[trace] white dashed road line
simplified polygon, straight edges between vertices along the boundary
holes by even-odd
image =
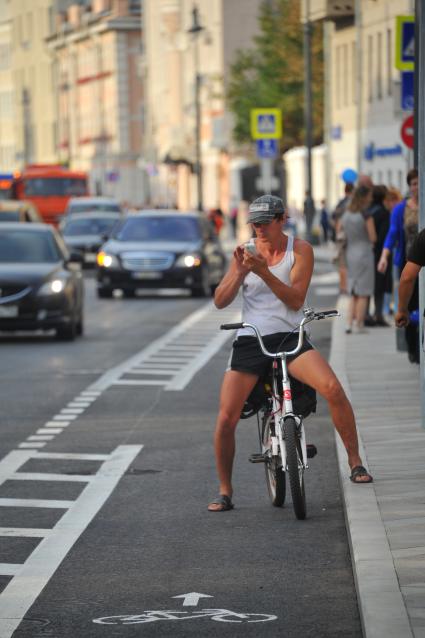
[[[20,451],[13,451],[0,462],[0,484],[6,480],[16,480],[17,470],[30,459],[100,460],[104,462],[95,474],[82,476],[50,474],[47,478],[44,473],[20,475],[18,480],[30,480],[83,481],[87,483],[80,495],[74,501],[56,500],[0,498],[0,507],[38,507],[67,510],[52,529],[38,529],[0,528],[0,536],[26,537],[43,538],[23,564],[7,563],[0,563],[0,575],[13,577],[0,595],[0,638],[10,638],[32,605],[72,547],[105,502],[125,472],[144,446],[136,445],[124,445],[116,448],[110,455],[54,454]]]

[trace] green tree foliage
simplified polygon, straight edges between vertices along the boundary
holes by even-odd
[[[250,108],[281,108],[283,120],[283,137],[281,141],[281,151],[304,143],[304,71],[303,48],[303,25],[300,18],[300,0],[276,0],[263,4],[259,17],[260,25],[260,33],[254,40],[254,48],[239,51],[231,68],[230,79],[227,94],[228,105],[235,117],[234,137],[237,142],[246,143],[251,141],[250,126]],[[323,53],[321,25],[315,24],[312,41],[312,77],[314,144],[321,143],[323,134]]]

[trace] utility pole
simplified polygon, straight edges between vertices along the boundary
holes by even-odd
[[[202,170],[201,147],[201,109],[200,98],[201,76],[199,72],[199,61],[198,38],[199,33],[204,29],[199,23],[198,9],[195,5],[192,10],[192,24],[188,32],[193,35],[194,45],[194,58],[195,80],[195,158],[197,182],[197,207],[199,211],[203,211],[203,199]]]
[[[310,0],[305,0],[304,43],[303,41],[304,61],[304,111],[305,133],[306,159],[306,197],[304,207],[307,235],[307,240],[311,242],[312,236],[312,227],[315,214],[315,210],[313,197],[312,176],[312,143],[313,133],[312,110],[312,71],[311,48],[312,26],[310,20]]]

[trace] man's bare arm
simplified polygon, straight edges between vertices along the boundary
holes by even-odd
[[[398,308],[395,317],[395,322],[398,327],[401,327],[407,325],[409,321],[408,309],[408,305],[414,289],[415,282],[421,268],[418,264],[408,261],[403,269],[401,274],[398,292]]]
[[[216,289],[214,296],[214,300],[215,306],[219,309],[225,308],[234,300],[238,293],[240,287],[249,271],[243,264],[244,258],[244,250],[242,246],[238,246],[234,251],[233,258],[228,271],[227,272]]]

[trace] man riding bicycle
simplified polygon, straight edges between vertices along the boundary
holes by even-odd
[[[255,240],[247,246],[239,246],[235,249],[230,267],[215,292],[214,301],[218,310],[226,307],[235,299],[241,286],[243,299],[242,321],[255,324],[259,329],[267,349],[276,352],[283,343],[285,350],[290,350],[296,346],[299,334],[293,332],[299,325],[303,317],[302,311],[313,271],[314,257],[311,245],[307,242],[284,234],[283,229],[288,217],[283,202],[279,197],[265,195],[255,200],[249,207],[248,221],[255,232]],[[209,511],[225,511],[233,508],[231,479],[235,449],[235,431],[244,404],[260,377],[264,375],[270,362],[261,352],[257,339],[246,328],[238,330],[222,385],[214,441],[217,470],[220,484],[218,497],[208,505]],[[305,337],[302,349],[294,357],[288,357],[288,371],[295,378],[312,387],[327,400],[332,420],[346,448],[351,472],[350,479],[355,483],[372,483],[372,477],[363,466],[359,455],[357,434],[353,410],[338,379],[326,361]]]

